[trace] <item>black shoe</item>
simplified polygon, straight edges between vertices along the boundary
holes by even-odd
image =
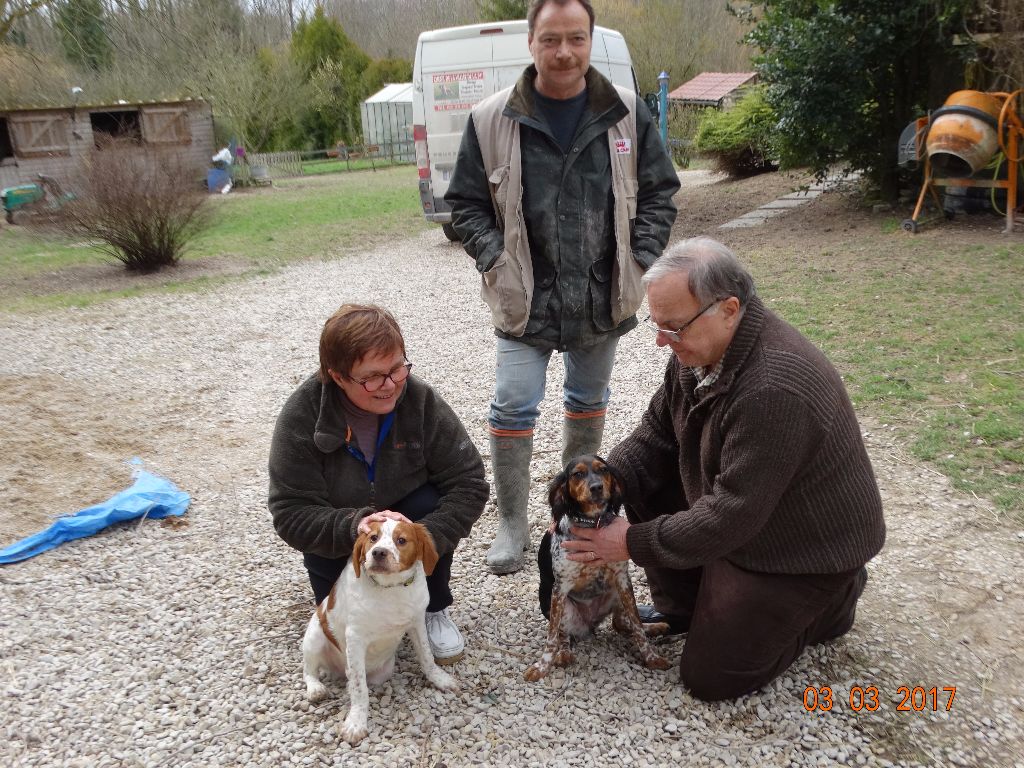
[[[663,614],[652,605],[647,605],[637,604],[638,612],[641,622],[646,624],[661,623],[666,623],[669,628],[667,634],[674,635],[683,634],[687,632],[689,628],[689,617]]]

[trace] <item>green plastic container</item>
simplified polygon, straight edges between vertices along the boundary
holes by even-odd
[[[0,196],[2,196],[4,209],[9,212],[14,211],[28,204],[34,203],[44,198],[45,194],[43,188],[37,184],[24,184],[5,188],[0,192]]]

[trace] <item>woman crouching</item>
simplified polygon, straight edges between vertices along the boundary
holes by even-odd
[[[285,404],[275,426],[269,461],[269,506],[276,532],[288,544],[301,552],[317,604],[326,597],[347,563],[357,537],[371,522],[390,519],[420,522],[428,528],[441,558],[427,581],[430,599],[425,617],[431,647],[437,663],[453,663],[463,656],[464,639],[447,611],[454,601],[449,585],[454,550],[482,513],[489,491],[482,458],[454,411],[430,386],[412,375],[399,325],[391,314],[378,306],[345,304],[326,321],[320,340],[320,370],[299,386]]]

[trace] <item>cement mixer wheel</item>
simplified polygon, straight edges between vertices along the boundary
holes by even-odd
[[[919,228],[918,223],[913,219],[905,219],[902,223],[902,229],[907,232],[914,234],[918,232]]]

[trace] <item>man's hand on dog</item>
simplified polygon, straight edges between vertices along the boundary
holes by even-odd
[[[590,528],[572,527],[571,532],[575,539],[564,541],[561,545],[568,553],[568,559],[585,564],[603,564],[630,560],[626,542],[626,533],[630,525],[625,519],[618,518],[608,525],[600,528]]]
[[[368,515],[360,520],[358,527],[358,533],[364,535],[369,533],[371,523],[382,523],[389,519],[401,522],[413,522],[398,512],[390,510],[382,510]]]

